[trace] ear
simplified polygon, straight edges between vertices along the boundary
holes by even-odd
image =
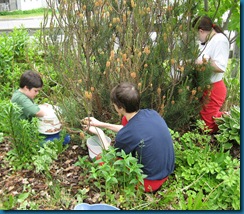
[[[115,104],[113,102],[114,107],[118,114],[121,114],[124,109],[123,107],[119,107]]]
[[[122,107],[118,109],[118,112],[122,115],[124,115],[126,112],[124,108]]]
[[[25,86],[21,89],[25,90],[28,90],[27,86]]]

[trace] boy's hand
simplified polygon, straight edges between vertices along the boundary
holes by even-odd
[[[100,121],[93,117],[88,117],[84,118],[81,122],[85,125],[94,126],[98,126],[102,123]]]

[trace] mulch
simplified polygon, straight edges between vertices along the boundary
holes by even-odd
[[[78,145],[73,142],[70,143],[64,152],[59,155],[58,160],[54,161],[51,167],[50,172],[52,179],[47,179],[46,175],[42,173],[37,173],[33,170],[23,170],[15,171],[10,167],[8,162],[5,158],[7,153],[11,148],[9,140],[4,142],[0,143],[0,196],[1,200],[8,200],[8,195],[17,196],[24,192],[30,191],[27,189],[30,188],[32,192],[30,201],[36,201],[39,205],[39,209],[48,210],[73,209],[77,202],[74,196],[78,193],[78,190],[87,189],[87,196],[86,203],[95,203],[98,197],[94,190],[92,188],[85,186],[84,187],[85,183],[81,181],[88,178],[82,176],[89,176],[84,174],[81,167],[73,165],[78,161],[78,157],[81,156],[88,155],[88,151],[84,146]],[[50,193],[50,189],[57,184],[59,185],[61,192],[60,194],[64,196],[68,194],[70,197],[66,199],[66,205],[65,202],[65,198],[55,199],[58,201],[56,206],[53,204],[50,208],[50,203],[45,203],[45,200],[51,199],[52,195],[55,195],[55,192]],[[12,207],[13,210],[19,207]],[[43,203],[39,204],[40,201],[43,201]],[[62,191],[65,189],[64,194]]]

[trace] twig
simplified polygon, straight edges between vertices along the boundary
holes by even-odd
[[[197,180],[200,180],[203,176],[204,175],[206,174],[204,172],[200,177],[193,182],[187,186],[181,189],[181,191],[187,190],[189,188],[197,182],[199,181]]]
[[[67,131],[70,133],[74,134],[78,134],[82,131],[79,130],[75,131],[76,130],[71,130],[70,128],[66,127]]]

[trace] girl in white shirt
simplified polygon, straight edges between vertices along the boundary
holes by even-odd
[[[224,102],[225,102],[227,90],[223,80],[222,79],[227,67],[229,55],[229,49],[230,45],[228,39],[221,29],[218,25],[214,24],[210,18],[206,16],[202,16],[195,19],[192,26],[198,30],[198,36],[201,43],[200,52],[199,56],[196,61],[197,64],[202,64],[204,60],[209,60],[210,64],[213,68],[213,73],[210,80],[212,84],[212,86],[210,90],[204,92],[202,101],[204,103],[200,112],[201,117],[205,122],[209,129],[211,129],[211,132],[214,133],[218,131],[218,127],[213,118],[221,117],[223,113],[220,110]]]

